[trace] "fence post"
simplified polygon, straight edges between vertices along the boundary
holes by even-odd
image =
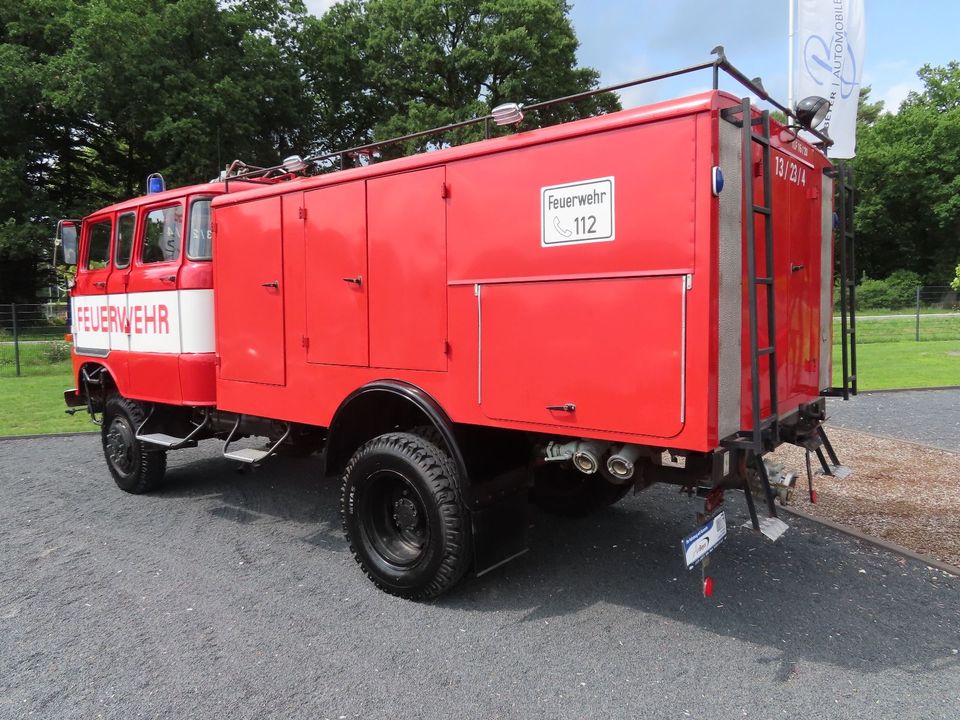
[[[19,347],[19,337],[17,317],[16,304],[11,302],[12,328],[15,359],[16,375],[18,378],[21,374],[20,358]]]
[[[921,290],[921,286],[917,286],[916,293],[916,327],[915,338],[918,343],[920,340],[920,328]]]

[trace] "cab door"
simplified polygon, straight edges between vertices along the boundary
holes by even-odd
[[[72,314],[74,341],[77,352],[81,354],[105,356],[110,352],[110,319],[107,295],[107,287],[111,272],[111,254],[113,227],[113,215],[90,218],[83,223],[80,257],[72,299]]]
[[[184,199],[179,198],[142,207],[128,273],[125,326],[129,339],[128,363],[131,389],[136,397],[167,403],[181,403],[181,392],[179,369],[179,355],[181,349],[180,313],[178,293],[178,279],[183,257]]]
[[[128,302],[128,292],[129,274],[132,261],[132,254],[137,228],[137,213],[135,209],[117,213],[115,221],[112,260],[112,270],[107,281],[107,298],[111,322],[110,327],[110,344],[112,350],[129,351]]]

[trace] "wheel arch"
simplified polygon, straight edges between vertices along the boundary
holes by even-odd
[[[420,387],[398,380],[378,380],[359,387],[344,399],[335,412],[328,429],[325,459],[325,473],[329,475],[342,472],[354,451],[367,440],[382,434],[398,430],[409,430],[417,426],[428,425],[434,427],[443,439],[457,468],[461,483],[468,484],[467,465],[455,431],[455,426],[440,404]]]
[[[101,410],[106,398],[111,391],[115,391],[124,396],[116,375],[108,364],[97,360],[90,360],[82,363],[77,369],[76,378],[76,396],[86,404],[88,400],[88,391],[90,395],[89,400],[93,401],[92,407],[97,411]]]

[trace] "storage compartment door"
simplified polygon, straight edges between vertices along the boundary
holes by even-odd
[[[284,300],[281,223],[281,200],[278,196],[218,209],[215,256],[215,285],[217,346],[220,354],[220,378],[225,379],[277,385],[285,385]]]
[[[480,287],[481,406],[490,418],[670,438],[683,428],[683,415],[685,278],[681,276],[587,280],[489,285]],[[548,409],[569,404],[576,408],[572,411]]]
[[[307,339],[307,362],[359,366],[368,366],[368,330],[367,297],[368,290],[365,188],[364,181],[359,181],[304,193],[304,204],[307,214],[305,233],[305,278]]]
[[[446,202],[444,198],[445,169],[441,167],[368,180],[368,238],[370,285],[370,366],[382,368],[443,371],[447,369],[446,244]]]

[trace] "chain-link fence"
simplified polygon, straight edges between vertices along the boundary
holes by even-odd
[[[64,335],[69,331],[66,325],[67,304],[0,304],[0,377],[59,374],[65,372],[69,366],[70,356],[70,344],[64,340]]]
[[[913,306],[892,310],[870,310],[858,311],[856,317],[856,342],[860,344],[913,341],[951,341],[960,340],[960,299],[957,292],[946,286],[924,286],[916,288]],[[837,345],[840,340],[840,318],[834,317],[834,341]]]

